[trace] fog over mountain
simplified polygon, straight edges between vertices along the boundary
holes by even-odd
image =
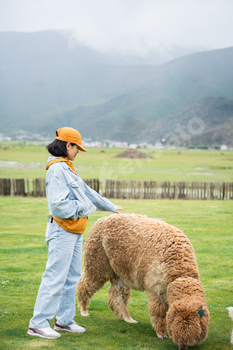
[[[162,137],[173,124],[167,121],[175,115],[184,118],[184,110],[186,115],[185,124],[195,113],[207,120],[213,116],[214,110],[218,110],[215,116],[219,121],[214,128],[214,137],[212,137],[213,127],[212,122],[207,122],[205,132],[211,133],[203,141],[210,143],[224,143],[224,130],[221,131],[221,139],[216,136],[221,125],[222,112],[225,116],[224,128],[232,128],[232,105],[230,101],[233,97],[233,48],[194,53],[182,48],[171,47],[166,49],[163,54],[161,48],[145,56],[104,53],[72,42],[68,32],[60,31],[42,31],[44,32],[24,33],[8,32],[0,33],[0,107],[0,131],[5,132],[22,129],[27,131],[53,135],[55,129],[64,125],[77,127],[84,136],[99,139],[107,138],[125,141],[152,141]],[[200,108],[204,109],[206,113],[200,113]],[[202,141],[199,136],[198,143]]]
[[[73,32],[68,30],[60,30],[58,31],[44,31],[28,33],[10,32],[0,32],[0,43],[1,55],[0,59],[3,64],[9,63],[9,61],[23,64],[26,60],[31,61],[35,59],[40,60],[42,65],[50,56],[61,55],[60,59],[63,59],[63,66],[68,63],[73,65],[92,63],[115,65],[159,65],[179,57],[195,52],[196,50],[183,47],[159,44],[156,48],[151,48],[148,52],[140,54],[136,54],[129,50],[127,53],[122,53],[118,51],[110,50],[105,52],[100,50],[94,49],[89,46],[79,43],[77,43],[73,36]],[[67,58],[68,62],[65,61]]]

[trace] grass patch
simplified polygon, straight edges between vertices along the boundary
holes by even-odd
[[[147,299],[145,293],[132,290],[132,295],[128,309],[131,316],[138,321],[138,324],[129,324],[118,320],[108,307],[107,295],[108,283],[93,297],[89,310],[92,316],[88,318],[82,318],[77,309],[76,322],[87,329],[87,333],[80,335],[62,333],[62,337],[57,340],[37,339],[26,334],[36,298],[42,275],[44,271],[47,257],[47,250],[44,238],[47,216],[46,199],[0,197],[1,222],[0,275],[0,295],[1,299],[0,314],[0,337],[1,341],[0,349],[14,350],[45,349],[67,350],[82,349],[136,349],[145,350],[149,349],[170,350],[179,348],[169,339],[162,341],[156,338],[155,332],[152,328],[147,307]],[[200,349],[216,350],[233,348],[230,344],[230,335],[233,325],[225,308],[232,305],[233,275],[232,245],[233,241],[232,231],[233,217],[232,219],[233,201],[188,201],[118,200],[114,202],[122,206],[126,213],[139,213],[164,220],[184,231],[191,241],[195,249],[201,280],[204,286],[211,317],[208,338],[202,345],[191,347],[195,350]],[[111,213],[95,212],[90,216],[84,237],[84,241],[96,219]],[[51,326],[55,323],[53,319]]]
[[[121,153],[124,149],[109,149],[89,148],[87,153],[80,152],[74,162],[82,178],[98,178],[101,180],[109,179],[128,180],[175,181],[224,182],[229,182],[233,181],[233,151],[186,150],[165,150],[161,151],[151,150],[143,150],[153,157],[153,159],[132,159],[114,158],[117,154]],[[9,142],[4,142],[0,149],[0,178],[44,178],[46,175],[45,167],[48,157],[48,153],[44,145],[26,143],[25,145]]]

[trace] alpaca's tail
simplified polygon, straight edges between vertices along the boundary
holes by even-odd
[[[229,315],[232,319],[233,321],[233,307],[227,307],[228,312],[229,310]]]

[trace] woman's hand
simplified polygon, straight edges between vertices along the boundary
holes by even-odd
[[[119,206],[116,206],[117,209],[116,214],[120,214],[119,211],[119,210],[124,211],[124,209]]]

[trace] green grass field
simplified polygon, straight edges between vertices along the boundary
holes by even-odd
[[[122,152],[124,149],[109,149],[89,148],[87,153],[80,152],[77,156],[74,162],[79,171],[81,177],[85,179],[92,178],[98,178],[102,180],[108,179],[129,180],[172,181],[188,181],[211,182],[229,182],[233,181],[233,151],[185,150],[165,150],[161,151],[145,150],[145,152],[151,155],[154,159],[132,159],[114,158],[114,156]],[[32,144],[27,143],[26,145],[10,142],[5,142],[0,145],[0,178],[44,178],[46,175],[45,167],[48,157],[48,153],[44,145]]]
[[[82,318],[77,310],[75,321],[86,328],[86,333],[79,335],[65,332],[60,339],[54,340],[43,339],[27,335],[28,324],[33,312],[34,305],[42,274],[45,268],[47,252],[44,236],[47,218],[47,202],[45,198],[22,198],[0,197],[1,222],[0,275],[1,304],[0,309],[0,349],[7,350],[52,349],[56,350],[93,349],[136,349],[145,350],[149,349],[166,350],[179,349],[170,339],[159,340],[151,326],[145,293],[133,291],[129,306],[129,311],[132,317],[137,320],[139,324],[130,324],[118,320],[112,311],[108,309],[107,294],[108,283],[93,297],[89,310],[92,316],[88,318]],[[230,335],[233,324],[225,307],[233,305],[233,262],[232,255],[233,237],[232,233],[233,221],[233,201],[193,201],[141,200],[118,200],[114,202],[122,206],[126,213],[140,213],[161,219],[180,228],[190,239],[195,249],[201,280],[205,289],[207,301],[211,316],[210,320],[209,333],[207,340],[200,345],[189,348],[195,350],[215,350],[232,349],[230,342]],[[84,238],[86,238],[92,225],[97,219],[111,213],[95,212],[90,216]],[[51,321],[52,327],[55,321]]]

